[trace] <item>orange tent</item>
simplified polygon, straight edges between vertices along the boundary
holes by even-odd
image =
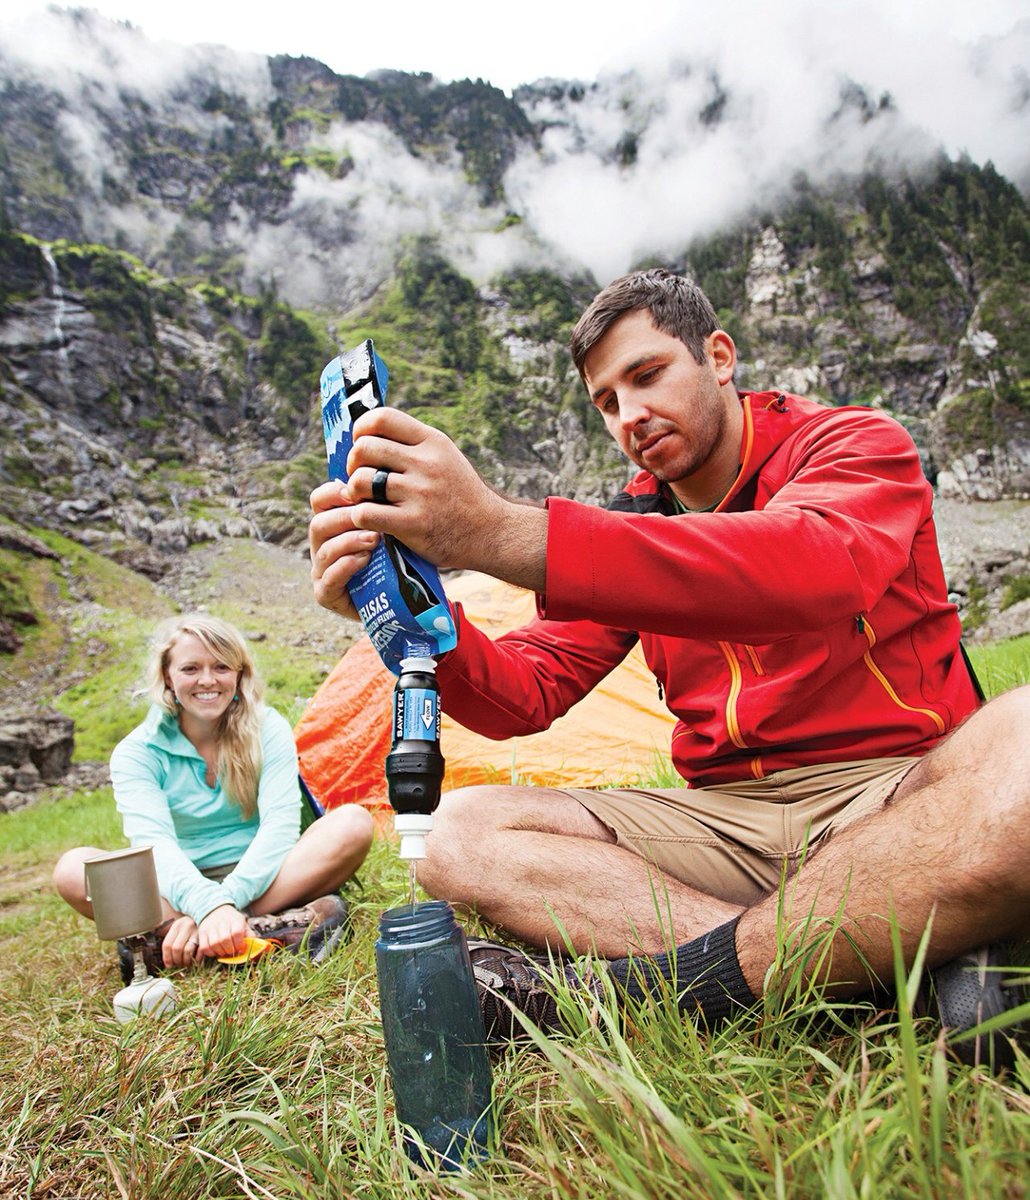
[[[440,745],[446,761],[445,789],[481,783],[528,783],[557,786],[601,787],[649,777],[657,754],[668,754],[673,719],[659,699],[654,679],[637,647],[596,689],[545,732],[499,742],[474,734],[444,715]],[[326,808],[353,801],[375,809],[388,803],[383,763],[391,745],[393,677],[366,636],[349,649],[312,698],[295,729],[301,773],[312,792]],[[535,614],[533,594],[474,572],[445,580],[449,599],[462,602],[467,617],[492,637],[524,624]]]

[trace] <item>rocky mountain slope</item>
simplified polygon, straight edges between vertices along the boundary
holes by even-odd
[[[580,244],[607,204],[601,184],[664,179],[655,153],[678,95],[681,141],[715,138],[733,127],[737,83],[689,69],[666,83],[664,105],[643,103],[641,80],[536,84],[507,96],[479,80],[444,85],[426,75],[343,76],[310,59],[259,59],[209,47],[176,54],[147,45],[137,32],[85,12],[63,15],[58,32],[76,52],[64,71],[0,40],[0,619],[0,638],[13,647],[37,615],[23,583],[47,533],[63,535],[152,581],[172,577],[188,549],[246,538],[294,551],[303,543],[307,493],[324,476],[316,393],[319,368],[337,348],[371,335],[391,368],[391,400],[449,431],[493,483],[525,498],[559,493],[598,502],[618,486],[626,469],[590,407],[564,349],[572,321],[609,273]],[[818,152],[789,175],[735,190],[720,221],[687,214],[658,231],[641,219],[629,265],[658,262],[696,275],[741,349],[740,386],[784,387],[834,403],[878,404],[910,427],[952,525],[978,529],[989,502],[1003,536],[960,538],[949,576],[971,627],[1008,629],[1030,583],[1024,506],[1030,498],[1029,208],[1020,188],[989,164],[951,158],[929,145],[903,160],[887,152],[905,126],[894,103],[848,83],[821,120]],[[559,235],[556,178],[600,181]],[[636,217],[630,191],[602,240],[614,244]],[[829,148],[861,136],[862,155],[832,157]],[[537,184],[552,186],[549,209]]]

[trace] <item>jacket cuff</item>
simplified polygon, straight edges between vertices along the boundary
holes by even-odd
[[[546,594],[537,596],[537,613],[542,618],[556,620],[574,620],[584,618],[584,602],[594,599],[594,540],[596,521],[592,519],[595,513],[602,513],[602,521],[607,514],[583,504],[560,497],[548,497],[545,503],[548,511],[546,566]]]
[[[201,881],[190,886],[180,902],[176,907],[189,916],[199,925],[204,918],[217,907],[233,902],[220,884],[202,877]]]

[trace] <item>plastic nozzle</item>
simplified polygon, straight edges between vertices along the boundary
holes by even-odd
[[[428,656],[419,656],[415,657],[405,657],[400,660],[400,673],[415,672],[429,674],[435,674],[436,666],[436,662],[435,658]]]
[[[426,838],[432,829],[433,819],[431,814],[409,813],[397,813],[394,818],[394,830],[400,837],[399,857],[404,860],[419,860],[426,858]]]

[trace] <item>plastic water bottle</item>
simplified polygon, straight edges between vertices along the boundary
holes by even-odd
[[[481,1013],[464,933],[455,920],[452,908],[444,901],[431,901],[392,909],[381,915],[375,951],[381,1012],[389,1071],[399,1121],[406,1127],[405,1148],[411,1160],[430,1169],[455,1170],[472,1165],[488,1155],[493,1133],[492,1078]]]

